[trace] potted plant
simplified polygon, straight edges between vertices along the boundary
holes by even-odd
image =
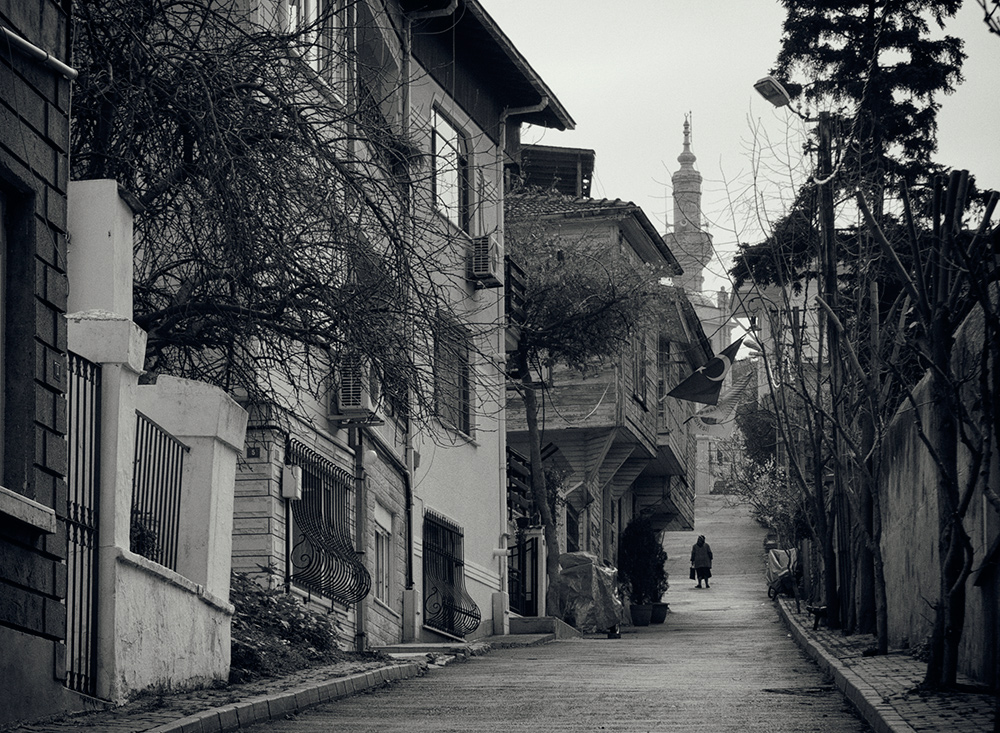
[[[640,516],[632,519],[622,533],[619,545],[619,577],[627,591],[633,623],[638,626],[649,625],[653,610],[653,604],[658,604],[668,587],[665,565],[667,554],[662,545],[648,518]]]

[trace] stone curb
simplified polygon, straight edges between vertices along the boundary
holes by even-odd
[[[789,612],[784,603],[780,602],[776,604],[782,619],[801,648],[817,663],[820,668],[831,676],[839,689],[876,733],[914,733],[915,729],[890,705],[884,702],[881,697],[872,686],[851,669],[806,635],[804,628],[793,614]]]
[[[270,695],[263,695],[192,714],[150,729],[146,733],[221,733],[238,730],[253,724],[282,718],[288,714],[298,712],[317,705],[346,697],[396,681],[415,677],[422,673],[424,665],[413,661],[321,682],[306,683],[301,686]]]

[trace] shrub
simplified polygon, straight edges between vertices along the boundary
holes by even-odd
[[[269,589],[262,586],[249,575],[233,571],[231,585],[230,598],[235,608],[232,625],[231,664],[230,681],[241,682],[260,676],[275,676],[308,666],[337,660],[349,656],[338,648],[338,628],[333,617],[328,614],[311,610],[295,596],[280,589]]]
[[[650,520],[644,517],[636,517],[630,521],[622,533],[619,548],[619,578],[627,587],[630,601],[637,605],[659,602],[668,585],[665,563],[668,558],[657,533],[653,530]]]

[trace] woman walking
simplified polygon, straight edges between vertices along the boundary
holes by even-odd
[[[691,557],[691,561],[697,581],[697,588],[701,588],[703,579],[705,584],[705,588],[709,588],[709,579],[712,575],[711,570],[713,554],[709,545],[705,540],[705,535],[699,535],[696,543],[692,546]]]

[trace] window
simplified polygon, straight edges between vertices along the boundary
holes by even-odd
[[[647,401],[647,348],[646,341],[643,334],[633,335],[632,344],[632,350],[633,362],[632,366],[633,386],[633,395],[639,403],[645,406]]]
[[[433,170],[432,181],[434,202],[438,211],[453,224],[466,232],[470,231],[469,211],[470,207],[469,194],[470,180],[468,155],[464,138],[458,130],[435,109],[432,118],[432,162]]]
[[[299,41],[302,45],[302,55],[313,70],[332,83],[343,79],[343,35],[341,8],[342,0],[287,0],[285,7],[285,30],[291,34],[300,34]]]
[[[368,595],[373,580],[354,547],[353,536],[354,514],[353,476],[346,471],[294,439],[290,439],[286,447],[286,462],[301,469],[302,499],[289,501],[293,522],[291,527],[289,552],[290,580],[292,584],[311,593],[347,604],[355,603]]]
[[[389,596],[391,572],[391,559],[392,515],[379,504],[375,505],[374,567],[373,571],[373,592],[376,599],[383,603],[389,604]]]
[[[343,19],[341,15],[340,0],[319,0],[319,25],[317,31],[316,56],[316,69],[322,77],[332,82],[341,82],[344,75],[344,40]]]
[[[457,324],[443,323],[434,341],[434,389],[435,407],[438,417],[447,425],[467,435],[472,435],[473,426],[472,398],[474,393],[469,338],[467,330]]]
[[[567,552],[576,552],[580,550],[579,511],[570,504],[566,504],[566,534]]]
[[[427,626],[457,636],[464,636],[479,627],[482,612],[464,588],[464,567],[463,532],[461,528],[445,518],[428,511],[424,518],[423,540],[424,622]]]
[[[658,341],[657,366],[657,386],[656,390],[657,408],[657,424],[659,428],[666,424],[666,416],[665,397],[668,390],[668,385],[671,385],[671,342],[661,335]]]

